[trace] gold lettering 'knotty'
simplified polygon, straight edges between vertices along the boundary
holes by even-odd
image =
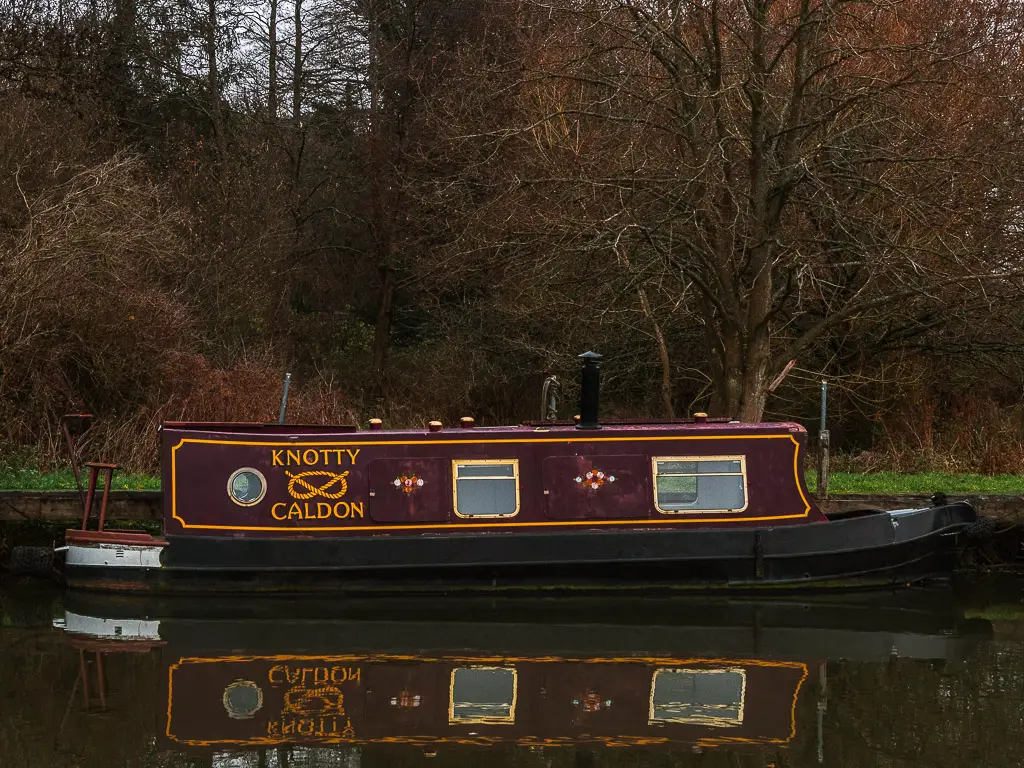
[[[323,468],[356,466],[361,448],[310,448],[297,450],[289,449],[271,449],[271,466],[276,467],[312,467]]]

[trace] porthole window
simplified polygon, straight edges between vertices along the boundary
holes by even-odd
[[[745,456],[712,456],[707,457],[653,457],[653,470],[656,508],[660,512],[670,514],[693,512],[740,512],[747,506],[746,487]]]
[[[263,706],[263,693],[260,687],[252,681],[240,679],[234,681],[225,688],[222,698],[223,705],[229,717],[233,719],[250,719]]]
[[[457,517],[510,517],[518,514],[520,501],[518,478],[518,460],[514,459],[496,460],[453,460],[454,492],[454,507]]]
[[[227,488],[228,494],[233,502],[242,506],[252,506],[262,500],[266,492],[266,484],[265,477],[258,470],[251,468],[241,468],[232,473],[228,481]]]

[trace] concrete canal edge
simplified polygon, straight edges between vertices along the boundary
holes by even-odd
[[[49,523],[81,521],[82,509],[77,491],[36,491],[0,490],[0,523],[19,522]],[[819,507],[825,514],[860,509],[897,509],[926,507],[932,504],[929,495],[901,494],[886,495],[848,494],[815,499]],[[161,491],[116,490],[111,492],[107,519],[113,521],[128,521],[141,523],[161,521]],[[1024,523],[1024,495],[960,494],[948,493],[949,502],[965,500],[973,504],[981,516],[990,518],[1002,523]],[[98,508],[98,497],[93,514]]]
[[[19,522],[66,522],[77,521],[80,525],[82,517],[82,505],[77,491],[38,491],[0,490],[0,523]],[[107,520],[140,522],[159,521],[162,515],[160,491],[135,491],[115,490],[110,492]],[[97,514],[99,507],[99,494],[97,494],[93,515]]]
[[[927,507],[932,505],[931,495],[903,494],[880,495],[866,494],[835,494],[823,499],[816,497],[816,503],[825,514],[831,514],[859,509],[875,509],[890,510]],[[1024,522],[1024,495],[970,494],[946,493],[949,502],[966,501],[972,504],[980,516],[991,519],[999,523],[1018,524]]]
[[[36,574],[49,570],[53,547],[63,539],[63,531],[67,528],[80,528],[82,518],[82,507],[78,491],[36,491],[0,490],[0,571],[6,565],[10,570]],[[113,528],[131,527],[159,533],[162,522],[161,491],[111,491],[106,518]],[[1002,530],[1013,529],[1015,541],[1021,534],[1024,517],[1024,495],[948,494],[949,501],[966,500],[973,504],[980,515]],[[928,495],[900,494],[884,495],[850,494],[816,499],[819,508],[827,514],[867,509],[887,510],[928,507],[933,503]],[[98,493],[90,527],[95,527],[99,504]]]

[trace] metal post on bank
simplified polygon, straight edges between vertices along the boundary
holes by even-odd
[[[820,404],[819,449],[818,474],[817,479],[818,496],[827,498],[829,479],[829,460],[830,438],[827,426],[827,409],[828,383],[827,379],[822,379],[821,385]]]
[[[282,396],[279,414],[278,424],[285,424],[289,390],[291,377],[291,373],[285,373]]]
[[[817,760],[819,764],[824,764],[824,737],[823,730],[824,716],[828,708],[828,691],[827,666],[825,662],[819,663],[819,697],[817,703]]]

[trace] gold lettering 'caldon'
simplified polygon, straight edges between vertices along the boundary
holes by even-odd
[[[332,503],[319,502],[315,503],[305,502],[279,502],[272,505],[271,513],[275,520],[282,521],[291,519],[324,521],[334,519],[347,520],[364,518],[364,502],[349,501],[340,501]]]

